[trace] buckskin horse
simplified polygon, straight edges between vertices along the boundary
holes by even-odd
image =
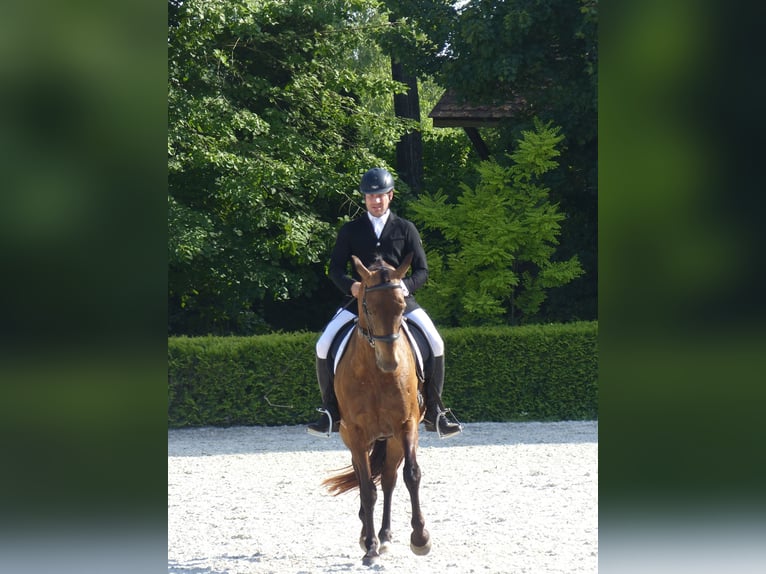
[[[412,508],[410,547],[416,555],[425,555],[430,551],[431,543],[419,502],[420,469],[417,462],[418,426],[424,413],[418,398],[418,379],[415,360],[406,337],[401,336],[405,304],[401,281],[413,260],[410,253],[396,269],[379,259],[367,269],[356,256],[351,257],[362,280],[358,298],[359,316],[355,334],[351,337],[336,370],[335,391],[341,416],[340,436],[352,455],[352,464],[345,473],[327,479],[322,483],[335,495],[359,488],[361,503],[359,514],[362,526],[359,542],[365,552],[362,563],[369,566],[375,563],[381,553],[387,551],[392,541],[391,520],[392,496],[400,465],[404,460],[403,479],[409,492]],[[376,537],[373,516],[377,495],[376,484],[381,484],[384,498],[381,528]]]

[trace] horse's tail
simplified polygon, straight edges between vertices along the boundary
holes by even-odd
[[[350,491],[359,487],[359,482],[353,467],[349,466],[347,471],[343,473],[329,478],[323,481],[322,485],[326,487],[331,494],[338,495]],[[387,447],[387,440],[379,440],[374,443],[370,453],[370,462],[372,478],[375,484],[380,484],[381,475],[385,464]]]

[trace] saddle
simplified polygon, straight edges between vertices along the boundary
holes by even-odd
[[[432,371],[432,352],[426,336],[422,329],[413,321],[408,321],[405,317],[402,326],[416,361],[418,379],[421,384],[429,377]],[[334,373],[346,349],[348,341],[359,320],[355,318],[341,327],[332,342],[328,356],[328,360],[333,367],[332,372]]]

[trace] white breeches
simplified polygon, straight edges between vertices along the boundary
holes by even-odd
[[[355,315],[346,309],[340,308],[328,324],[316,344],[316,354],[321,359],[326,359],[330,350],[334,338],[342,326],[355,318]]]
[[[316,344],[316,354],[321,359],[326,359],[328,355],[333,339],[342,326],[355,318],[355,315],[346,309],[340,308],[328,324]],[[443,341],[431,319],[421,307],[411,312],[406,314],[407,319],[412,321],[418,325],[424,332],[428,340],[435,358],[444,355],[444,345]]]
[[[419,308],[405,315],[407,319],[417,324],[424,332],[430,344],[434,357],[438,357],[444,355],[444,343],[431,319],[422,308]]]

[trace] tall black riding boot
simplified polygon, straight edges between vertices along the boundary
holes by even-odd
[[[436,432],[438,427],[438,432],[441,438],[446,438],[462,432],[462,426],[458,423],[453,423],[447,419],[441,399],[441,395],[444,383],[444,356],[433,357],[433,365],[431,377],[426,382],[426,412],[424,418],[425,428],[427,431]]]
[[[334,390],[333,379],[328,360],[316,357],[316,372],[322,398],[322,408],[316,409],[322,413],[318,421],[307,426],[307,432],[312,435],[324,437],[329,437],[332,432],[338,432],[339,428],[340,418],[337,402]]]

